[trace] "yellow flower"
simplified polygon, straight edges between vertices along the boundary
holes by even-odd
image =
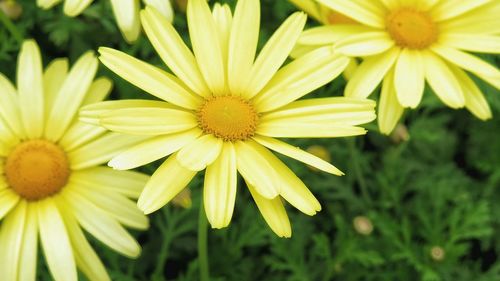
[[[465,71],[472,73],[495,87],[500,89],[500,71],[493,66],[466,52],[487,53],[500,53],[500,2],[484,0],[470,1],[448,0],[380,0],[374,1],[354,0],[350,1],[338,0],[318,0],[318,2],[359,22],[361,24],[341,26],[316,28],[305,32],[299,42],[313,41],[321,45],[334,43],[337,51],[345,55],[365,58],[348,83],[344,92],[347,97],[368,97],[383,80],[378,113],[378,121],[381,132],[388,134],[392,131],[403,113],[404,107],[416,108],[421,101],[426,81],[442,101],[451,108],[465,107],[481,120],[491,118],[491,111],[482,93]]]
[[[83,55],[69,71],[67,59],[56,59],[43,71],[39,49],[34,41],[28,40],[23,45],[19,56],[17,78],[17,91],[6,77],[0,74],[0,217],[0,281],[36,280],[38,237],[47,263],[54,279],[58,281],[78,280],[76,266],[91,280],[110,280],[102,263],[86,239],[81,227],[115,251],[130,257],[137,257],[140,252],[140,246],[122,225],[138,229],[148,228],[148,220],[129,198],[137,198],[148,177],[140,173],[115,171],[108,167],[98,166],[128,147],[145,138],[108,133],[102,128],[82,123],[75,119],[79,106],[101,101],[111,89],[111,82],[103,77],[93,81],[99,63],[92,52]]]
[[[204,188],[204,206],[209,221],[214,228],[226,227],[231,221],[237,189],[237,171],[242,175],[265,220],[279,236],[290,237],[291,229],[281,198],[308,215],[313,215],[321,209],[320,204],[298,177],[272,153],[270,149],[335,175],[343,174],[337,168],[315,156],[275,138],[322,137],[352,136],[365,134],[365,129],[355,126],[375,119],[373,102],[365,99],[327,98],[295,101],[329,82],[339,75],[350,60],[335,53],[329,46],[310,53],[280,69],[297,40],[306,22],[305,14],[298,12],[290,16],[272,36],[254,61],[259,35],[260,2],[256,0],[239,0],[233,16],[229,7],[216,4],[212,13],[205,0],[189,0],[187,10],[188,23],[194,54],[186,46],[172,25],[153,9],[147,8],[140,14],[145,31],[156,50],[175,76],[117,50],[100,48],[100,61],[120,76],[163,101],[134,100],[112,101],[86,107],[81,111],[81,119],[90,122],[98,122],[106,128],[117,132],[155,137],[132,148],[112,159],[109,166],[121,170],[134,168],[170,155],[154,174],[141,195],[138,204],[145,213],[156,211],[167,203],[186,186],[197,173],[206,168]]]
[[[112,6],[113,12],[120,30],[127,42],[132,43],[137,39],[140,33],[141,29],[139,18],[139,13],[140,5],[139,0],[110,0]],[[82,13],[94,0],[65,0],[64,7],[64,13],[71,17],[75,17]],[[170,0],[143,0],[145,5],[149,5],[155,8],[171,22],[173,19],[173,12]],[[44,9],[49,9],[63,0],[37,0],[37,5]]]

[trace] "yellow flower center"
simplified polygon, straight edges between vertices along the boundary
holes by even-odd
[[[198,119],[201,129],[207,134],[212,134],[226,141],[246,140],[254,135],[257,125],[258,119],[258,115],[251,103],[239,97],[233,96],[218,96],[207,99],[198,112]]]
[[[423,49],[429,46],[437,40],[438,32],[437,27],[430,17],[430,16],[423,12],[417,11],[410,8],[401,8],[390,13],[387,18],[387,29],[390,35],[400,47],[406,47],[412,49]]]
[[[52,195],[60,191],[67,183],[70,172],[69,164],[65,153],[60,147],[48,141],[42,140],[31,140],[22,143],[15,147],[13,151],[7,157],[4,170],[6,179],[9,185],[14,191],[27,200],[38,200]]]

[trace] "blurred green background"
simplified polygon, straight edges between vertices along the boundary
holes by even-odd
[[[289,140],[302,148],[325,149],[333,164],[345,172],[346,176],[338,177],[315,171],[293,160],[283,159],[305,182],[322,203],[323,209],[317,216],[309,217],[287,207],[293,228],[292,239],[278,239],[264,222],[244,185],[240,182],[234,217],[229,229],[208,231],[211,280],[288,280],[292,281],[365,280],[429,280],[500,281],[500,92],[476,79],[492,108],[494,119],[482,123],[464,110],[447,109],[427,88],[422,104],[417,110],[406,112],[403,122],[391,137],[379,134],[375,122],[366,126],[370,132],[364,137],[333,139]],[[22,38],[35,38],[41,47],[45,66],[52,58],[68,56],[72,62],[86,50],[107,46],[122,50],[141,59],[165,68],[144,35],[133,46],[124,42],[116,26],[108,0],[98,0],[77,19],[63,16],[61,4],[49,12],[36,8],[34,0],[19,0],[22,12],[19,18],[10,20],[14,26],[13,31],[0,24],[0,71],[15,81],[16,60]],[[199,175],[190,185],[192,206],[187,208],[172,203],[150,216],[151,228],[146,232],[133,232],[143,246],[143,253],[137,261],[121,257],[96,241],[90,239],[106,265],[113,280],[188,280],[199,280],[197,249],[197,225],[203,175]],[[295,8],[285,0],[261,0],[262,17],[260,46]],[[115,85],[110,99],[139,98],[152,98],[101,66],[98,74],[113,78]],[[341,96],[345,81],[339,78],[309,96]],[[185,14],[176,7],[175,25],[187,43],[188,37]],[[51,280],[42,257],[39,258],[38,280]],[[481,56],[493,64],[500,65],[499,56]],[[160,163],[153,163],[140,170],[151,174]],[[236,1],[221,1],[233,6]]]

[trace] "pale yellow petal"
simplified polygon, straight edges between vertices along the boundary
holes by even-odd
[[[278,196],[280,186],[276,184],[275,180],[274,169],[265,157],[265,153],[271,153],[261,145],[253,141],[240,141],[235,144],[237,159],[237,169],[246,181],[254,186],[259,194],[268,199],[274,198]]]
[[[174,14],[171,1],[169,0],[168,1],[162,0],[142,0],[145,4],[153,7],[170,22],[173,22]]]
[[[376,103],[370,100],[339,97],[331,98],[320,98],[301,100],[293,102],[275,111],[263,115],[259,120],[261,125],[276,121],[303,123],[328,124],[351,125],[357,125],[367,123],[375,119],[374,107]]]
[[[18,280],[21,250],[23,243],[23,237],[26,226],[27,204],[23,199],[18,205],[7,217],[3,219],[0,231],[0,255],[0,276],[1,280]]]
[[[81,106],[95,103],[100,102],[106,98],[109,94],[112,88],[113,84],[111,80],[105,77],[101,77],[99,78],[94,80],[87,92]]]
[[[126,41],[130,43],[135,41],[138,37],[141,29],[139,18],[139,11],[140,5],[139,0],[111,0],[111,3],[114,16],[117,22],[118,26]]]
[[[493,1],[491,0],[444,0],[446,1],[441,1],[436,5],[433,8],[430,12],[431,17],[437,21],[441,21],[455,17],[488,3]]]
[[[382,54],[365,58],[347,84],[344,94],[347,97],[351,97],[366,98],[371,94],[380,83],[389,70],[394,64],[400,52],[400,48],[392,48],[392,49]]]
[[[375,31],[371,32],[366,32],[349,36],[335,44],[335,48],[338,52],[347,56],[359,57],[370,56],[380,54],[388,50],[395,45],[395,43],[386,31]]]
[[[137,242],[117,221],[86,198],[75,192],[70,188],[65,188],[61,194],[63,200],[61,200],[64,204],[66,210],[71,210],[73,214],[83,228],[104,244],[123,255],[133,258],[137,257],[141,253],[141,248]]]
[[[116,132],[135,135],[156,135],[176,133],[197,127],[198,123],[196,116],[191,112],[183,110],[164,108],[131,108],[119,109],[111,111],[102,115],[100,121],[101,126]]]
[[[31,138],[38,138],[42,136],[44,127],[44,100],[42,62],[39,48],[34,40],[26,40],[23,44],[18,59],[17,76],[17,80],[19,99],[19,104],[22,120],[27,136]]]
[[[100,137],[108,131],[102,127],[84,123],[79,121],[77,121],[69,128],[59,141],[58,144],[67,152],[73,151],[83,145]]]
[[[100,54],[99,60],[114,72],[126,80],[131,83],[152,95],[171,103],[179,106],[191,109],[197,109],[202,100],[190,92],[178,78],[158,68],[124,53],[110,48],[102,47],[98,49]]]
[[[459,16],[439,23],[439,28],[443,34],[450,32],[455,33],[482,34],[498,35],[500,31],[499,17],[500,11],[500,2],[496,1],[491,1],[489,4],[483,5]]]
[[[26,223],[24,231],[23,240],[20,251],[20,256],[18,274],[18,280],[29,281],[35,281],[36,279],[37,260],[38,250],[38,208],[36,203],[27,203],[26,219]]]
[[[462,68],[475,74],[482,79],[489,83],[496,88],[500,90],[500,71],[494,66],[480,59],[473,55],[460,51],[456,49],[438,45],[433,45],[432,50],[446,60]]]
[[[121,194],[103,190],[97,191],[88,189],[83,185],[75,184],[71,186],[73,192],[77,193],[84,197],[105,212],[111,217],[115,218],[119,222],[124,225],[131,228],[144,230],[149,227],[149,222],[146,216],[138,209],[136,204],[125,196]]]
[[[335,25],[327,25],[316,27],[311,28],[304,31],[302,33],[298,40],[298,44],[311,45],[321,45],[332,44],[337,42],[349,36],[362,33],[362,34],[377,31],[377,29],[375,29],[361,25],[337,24]]]
[[[255,136],[253,139],[259,143],[274,151],[314,167],[325,172],[340,176],[345,174],[337,168],[331,164],[314,155],[307,152],[297,147],[288,144],[279,140],[272,138],[260,136]]]
[[[293,3],[296,7],[305,12],[316,20],[321,22],[321,16],[319,7],[317,3],[316,3],[312,0],[289,0],[289,2]]]
[[[454,66],[450,66],[450,68],[453,72],[457,78],[462,88],[464,94],[465,102],[465,107],[478,118],[482,120],[487,120],[492,118],[492,113],[487,101],[479,88],[469,76],[462,70]]]
[[[179,108],[163,101],[147,100],[143,100],[135,99],[133,100],[120,100],[106,101],[98,103],[87,105],[81,108],[79,116],[80,121],[91,124],[96,125],[100,125],[100,117],[104,114],[117,109],[136,108],[144,107],[151,108],[149,107],[164,108]]]
[[[207,134],[200,137],[188,143],[180,149],[177,155],[177,161],[185,168],[189,169],[193,171],[199,171],[205,169],[207,165],[210,165],[219,155],[221,151],[223,143],[222,139],[215,137],[212,135]]]
[[[232,25],[232,15],[230,7],[227,4],[223,5],[216,3],[215,4],[212,12],[217,29],[217,33],[219,38],[223,59],[224,69],[224,74],[227,82],[228,76],[228,61],[229,45],[229,41]],[[229,92],[229,87],[228,83],[225,83],[225,93]]]
[[[195,55],[198,66],[211,92],[219,95],[224,93],[225,85],[225,67],[222,52],[221,42],[217,38],[219,37],[218,30],[206,0],[189,0],[187,6],[187,18],[190,37],[193,51]]]
[[[218,158],[211,164],[207,168],[205,175],[205,181],[203,190],[204,206],[207,217],[210,223],[213,228],[223,228],[229,225],[233,213],[237,189],[237,168],[235,150],[231,142],[226,142]]]
[[[59,204],[58,208],[63,208],[61,212],[64,220],[73,250],[76,263],[79,269],[91,280],[110,281],[110,279],[103,264],[87,240],[83,232],[72,214],[71,209],[64,209],[64,204]]]
[[[77,271],[72,249],[65,226],[59,211],[53,199],[51,198],[45,198],[37,203],[38,221],[38,225],[40,233],[40,240],[49,269],[55,280],[60,281],[77,281]]]
[[[258,94],[273,77],[285,61],[295,45],[304,27],[307,18],[305,14],[300,12],[296,12],[289,17],[275,32],[263,47],[251,69],[247,88],[243,94],[248,100]]]
[[[397,124],[403,113],[404,109],[400,104],[397,98],[396,91],[394,85],[394,70],[390,70],[384,80],[383,80],[378,109],[378,117],[377,119],[380,132],[387,135],[391,133]]]
[[[18,138],[24,138],[26,134],[24,128],[21,117],[19,99],[16,90],[10,81],[1,73],[0,74],[0,116],[5,122],[8,127],[2,130],[9,132],[11,136],[13,131]]]
[[[54,105],[54,100],[55,100],[60,89],[67,76],[69,67],[69,63],[67,58],[61,58],[51,61],[45,70],[43,76],[44,91],[45,115],[48,119],[50,112]]]
[[[79,170],[102,164],[108,161],[126,149],[146,139],[144,136],[130,136],[113,133],[109,133],[72,151],[67,154],[72,170]]]
[[[228,65],[227,67],[229,88],[234,95],[238,95],[247,91],[246,87],[254,60],[259,37],[260,17],[260,3],[256,0],[242,0],[237,2],[230,34],[228,52]]]
[[[266,222],[269,226],[279,237],[283,237],[287,238],[291,237],[292,232],[290,222],[282,201],[281,197],[277,197],[273,199],[268,199],[262,196],[256,191],[255,187],[247,182],[248,188],[259,210]]]
[[[270,137],[285,138],[325,138],[344,137],[362,135],[366,134],[367,131],[363,128],[349,125],[329,124],[322,124],[300,123],[292,121],[278,121],[261,124],[256,130],[256,134]]]
[[[203,133],[199,128],[194,128],[187,131],[169,135],[161,136],[146,140],[130,148],[113,158],[108,164],[112,168],[120,170],[126,170],[135,168],[152,162],[176,152],[188,143],[195,140],[197,138]]]
[[[430,86],[439,98],[448,106],[454,108],[462,108],[465,104],[465,99],[461,88],[455,76],[443,60],[431,52],[423,53],[425,68],[425,77]]]
[[[75,17],[77,16],[93,2],[93,0],[65,0],[64,5],[64,13],[69,16],[71,17]]]
[[[272,168],[267,173],[279,187],[279,194],[293,206],[305,214],[312,215],[316,214],[316,212],[321,210],[321,206],[319,202],[304,184],[284,163],[268,150],[262,147],[261,156],[265,158]]]
[[[74,119],[77,112],[92,82],[98,67],[98,62],[93,52],[90,51],[79,58],[68,74],[55,99],[49,115],[45,130],[45,138],[49,140],[55,141],[59,140]]]
[[[197,172],[183,168],[178,162],[176,158],[176,154],[173,154],[156,170],[146,185],[138,201],[138,206],[145,214],[149,214],[159,209],[165,205],[177,195],[181,190],[185,188],[196,174]]]
[[[72,171],[69,183],[83,186],[87,189],[97,192],[101,191],[121,194],[130,198],[138,198],[142,190],[149,179],[149,176],[135,171],[120,171],[114,170],[108,167],[104,167],[94,167],[77,171]]]
[[[491,35],[487,34],[472,34],[462,33],[464,34],[456,33],[447,33],[440,35],[439,40],[440,44],[446,46],[458,49],[472,52],[485,53],[492,53],[496,54],[500,53],[500,36]]]
[[[178,77],[194,92],[202,96],[209,96],[210,92],[199,69],[193,54],[185,44],[180,36],[172,25],[157,11],[150,7],[146,7],[141,13],[141,21],[147,35],[153,46],[163,60],[172,71]]]
[[[278,71],[268,84],[254,100],[254,104],[259,112],[265,112],[273,110],[285,105],[305,95],[330,82],[339,75],[349,63],[349,58],[333,52],[332,47],[323,47],[307,54],[293,61]]]
[[[357,0],[352,0],[348,1],[342,0],[318,0],[318,2],[353,19],[357,21],[373,27],[383,28],[385,24],[383,13],[384,11],[380,7],[376,5],[375,1]]]
[[[0,191],[0,220],[3,218],[16,206],[20,199],[19,195],[16,193],[10,188],[6,188],[1,190]]]
[[[416,108],[419,104],[422,98],[425,86],[424,69],[424,64],[420,52],[421,51],[408,49],[404,48],[396,62],[395,68],[394,87],[395,87],[399,103],[404,107]]]

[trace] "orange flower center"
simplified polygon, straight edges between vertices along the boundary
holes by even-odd
[[[226,141],[246,140],[254,135],[257,125],[258,119],[258,115],[251,103],[239,97],[233,96],[218,96],[207,99],[198,112],[198,119],[201,129],[207,134],[212,134]]]
[[[438,33],[438,29],[436,25],[426,13],[414,10],[410,8],[401,8],[390,13],[387,18],[386,23],[388,32],[398,46],[413,49],[425,49],[437,40]]]
[[[4,170],[6,179],[9,185],[14,191],[27,200],[39,200],[57,193],[66,185],[70,172],[69,164],[65,153],[60,147],[48,141],[42,140],[31,140],[22,143],[15,147],[13,151],[7,157]]]

